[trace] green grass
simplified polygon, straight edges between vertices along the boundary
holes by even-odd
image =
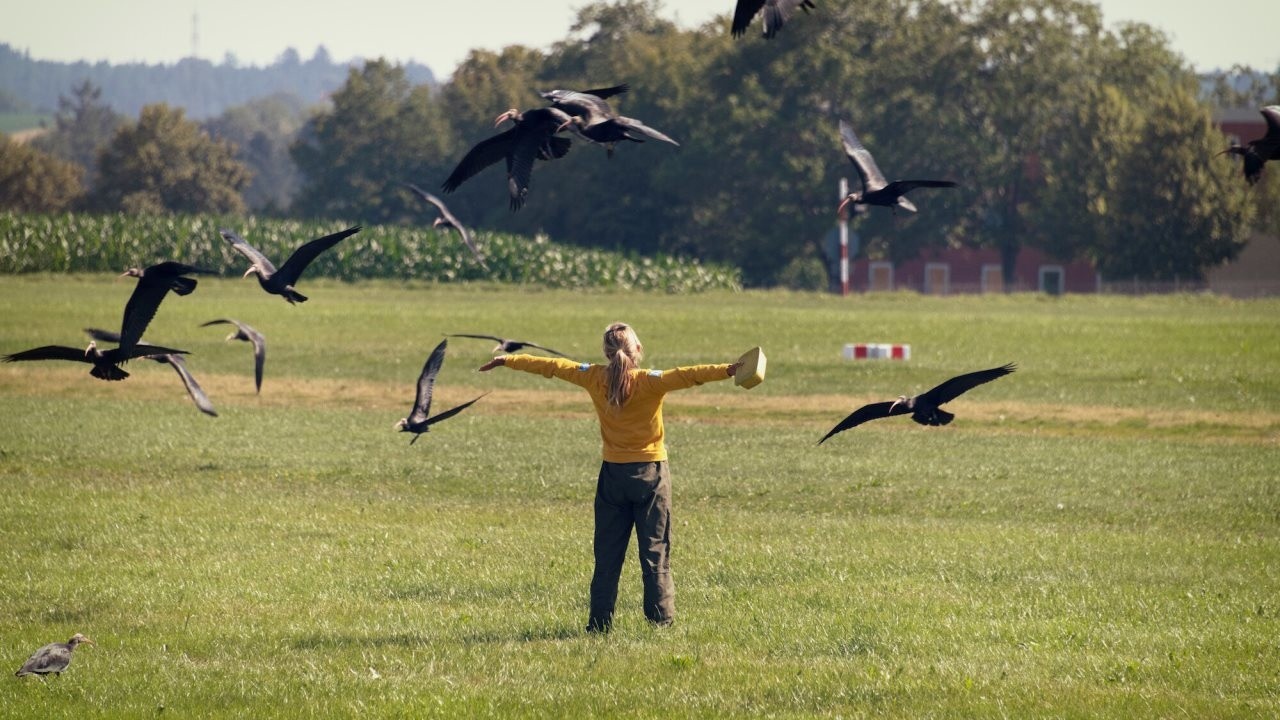
[[[568,717],[1271,717],[1280,712],[1280,302],[1210,298],[818,296],[751,292],[683,296],[303,280],[311,302],[297,308],[261,293],[252,280],[203,280],[194,296],[165,300],[149,337],[193,351],[189,362],[221,413],[208,419],[191,408],[169,369],[135,362],[125,383],[101,383],[67,363],[0,364],[0,658],[14,670],[36,646],[80,631],[94,638],[60,679],[0,681],[0,717]],[[624,569],[616,631],[606,639],[584,636],[598,433],[585,398],[568,385],[505,370],[478,376],[488,345],[454,339],[438,388],[444,403],[495,393],[411,446],[390,427],[406,411],[418,369],[441,332],[491,332],[531,339],[594,361],[604,325],[618,318],[636,325],[653,366],[728,360],[758,342],[770,356],[768,381],[748,393],[721,382],[671,396],[666,413],[674,479],[676,626],[655,631],[644,624],[634,557]],[[95,276],[0,277],[0,352],[49,343],[81,345],[80,326],[116,324],[131,283]],[[952,426],[927,430],[902,419],[869,424],[815,447],[816,439],[858,403],[924,389],[953,374],[1014,360],[1020,372],[957,399]],[[243,319],[267,333],[270,352],[262,397],[254,397],[247,346],[221,342],[226,330],[193,326],[219,315]],[[911,342],[910,363],[845,363],[838,354],[848,341]]]

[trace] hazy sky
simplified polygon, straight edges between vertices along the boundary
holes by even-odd
[[[198,16],[198,56],[218,62],[231,52],[241,64],[268,65],[290,46],[307,59],[323,44],[335,60],[380,56],[399,61],[417,60],[428,65],[444,79],[474,46],[495,49],[512,44],[542,47],[565,37],[577,10],[588,0],[342,0],[94,0],[37,0],[6,3],[0,27],[0,42],[29,51],[34,59],[169,63],[192,54],[192,14]],[[1280,66],[1280,44],[1274,33],[1280,26],[1280,0],[1099,0],[1108,24],[1126,20],[1145,21],[1169,34],[1174,47],[1198,69],[1205,70],[1241,63],[1270,71]],[[732,11],[734,0],[665,0],[663,14],[690,28]],[[849,0],[816,0],[820,8],[824,3]]]

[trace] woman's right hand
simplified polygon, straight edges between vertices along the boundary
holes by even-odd
[[[505,356],[501,356],[493,358],[478,369],[481,372],[486,372],[496,367],[505,365]]]

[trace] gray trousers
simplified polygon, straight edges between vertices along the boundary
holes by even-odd
[[[644,613],[651,622],[662,625],[671,623],[674,618],[674,589],[670,574],[669,560],[671,528],[671,483],[667,461],[634,463],[617,463],[603,462],[599,474],[594,506],[595,523],[594,538],[595,567],[591,583],[589,629],[608,631],[615,608],[619,580],[632,528],[637,537],[644,596]]]

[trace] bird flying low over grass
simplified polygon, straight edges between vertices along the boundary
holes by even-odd
[[[167,364],[173,368],[183,383],[189,396],[197,408],[202,412],[213,417],[217,417],[217,412],[205,393],[187,367],[184,360],[180,354],[168,354],[148,355],[143,357],[162,364]],[[113,332],[96,328],[84,328],[85,333],[97,342],[119,342],[119,335]]]
[[[789,21],[797,8],[801,9],[808,13],[810,9],[817,9],[812,0],[737,0],[731,28],[732,37],[739,37],[745,34],[753,18],[762,11],[763,36],[767,39],[772,39],[785,23]]]
[[[415,433],[410,445],[414,444],[421,434],[429,431],[430,426],[457,414],[489,393],[484,393],[479,397],[431,417],[429,415],[435,379],[444,361],[447,344],[447,338],[435,348],[428,358],[418,379],[415,401],[410,415],[398,421],[393,428],[401,431]]]
[[[44,677],[50,674],[58,676],[70,665],[72,653],[79,644],[94,644],[92,640],[77,632],[65,643],[51,643],[40,648],[29,658],[15,674],[18,678],[32,674]]]
[[[862,190],[853,192],[846,196],[839,205],[837,212],[842,214],[848,205],[877,205],[892,208],[896,214],[897,207],[911,212],[917,212],[916,206],[904,196],[907,192],[920,187],[943,188],[956,187],[956,182],[940,180],[907,180],[888,182],[879,168],[871,154],[863,145],[847,122],[842,119],[839,125],[843,148],[861,178]]]
[[[954,419],[954,414],[943,410],[940,406],[955,399],[972,388],[1016,371],[1016,365],[1011,363],[1001,367],[969,373],[952,378],[922,394],[913,397],[899,396],[896,400],[869,404],[859,408],[842,420],[819,441],[819,445],[834,435],[872,420],[898,415],[911,414],[912,420],[922,425],[935,426],[947,425]]]
[[[91,341],[86,349],[82,350],[68,346],[48,345],[4,356],[0,360],[7,362],[47,360],[61,360],[82,362],[94,365],[89,374],[100,379],[111,381],[123,380],[130,375],[118,366],[137,357],[186,354],[186,351],[140,344],[141,337],[167,294],[171,290],[180,295],[188,295],[196,289],[197,281],[182,275],[213,272],[176,262],[166,261],[143,269],[130,267],[122,276],[137,277],[138,281],[125,307],[119,334],[115,336],[118,347],[105,351],[99,350],[96,341]]]
[[[529,191],[534,159],[547,161],[563,157],[570,150],[571,140],[554,136],[557,130],[570,119],[569,115],[553,107],[545,107],[521,112],[514,107],[495,118],[495,128],[510,119],[516,126],[478,143],[466,154],[442,185],[442,191],[447,194],[457,189],[462,183],[499,160],[506,160],[511,211],[517,211],[522,207]]]
[[[1218,154],[1229,154],[1240,155],[1243,159],[1243,171],[1247,181],[1251,186],[1260,180],[1265,164],[1269,160],[1280,160],[1280,106],[1267,106],[1260,110],[1267,124],[1267,131],[1264,136],[1251,141],[1244,146],[1235,144]]]
[[[488,267],[473,240],[471,231],[460,222],[440,199],[434,195],[425,191],[411,183],[405,183],[406,186],[424,200],[434,206],[439,213],[433,223],[433,227],[451,229],[457,231],[464,244],[470,249],[478,263],[488,271]]]
[[[446,337],[458,337],[493,340],[497,343],[492,353],[514,353],[526,348],[533,348],[567,358],[568,356],[556,350],[529,342],[501,338],[496,336],[477,334],[447,334]]]
[[[291,305],[309,300],[294,288],[303,272],[321,253],[362,229],[359,225],[310,241],[297,248],[278,270],[268,258],[233,231],[226,229],[220,231],[221,236],[231,244],[233,249],[248,259],[253,264],[243,275],[256,274],[262,288],[268,293],[282,295]]]
[[[220,324],[233,324],[237,330],[225,337],[225,341],[238,340],[252,343],[255,366],[255,383],[256,391],[260,393],[265,361],[265,337],[251,326],[234,319],[217,319],[202,323],[199,327],[207,327]]]

